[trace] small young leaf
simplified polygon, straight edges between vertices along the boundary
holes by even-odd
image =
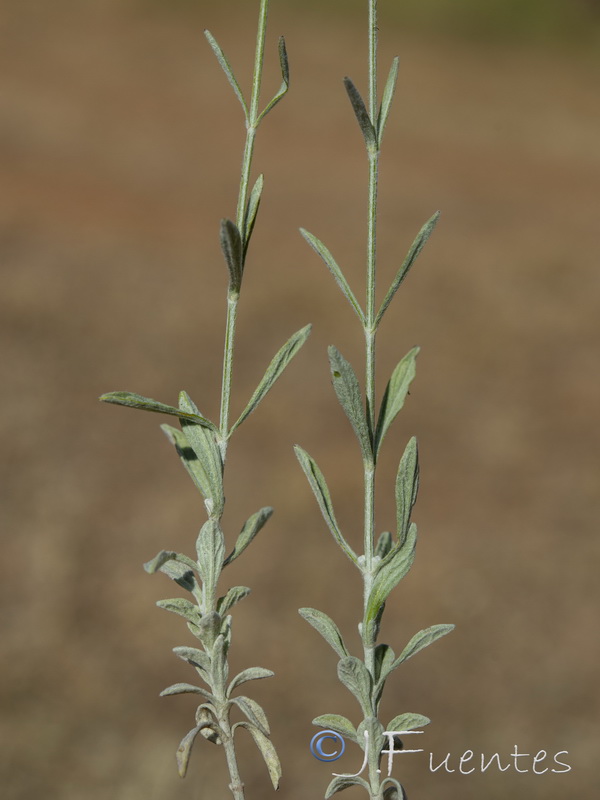
[[[240,727],[246,728],[249,731],[261,753],[266,764],[274,789],[278,789],[280,779],[282,774],[280,762],[275,749],[272,743],[269,739],[256,725],[246,722],[237,722],[233,729]]]
[[[272,515],[273,511],[272,507],[264,507],[249,518],[245,523],[239,535],[232,552],[228,555],[223,564],[225,566],[233,562],[248,546]]]
[[[205,496],[210,515],[220,519],[223,512],[224,504],[223,477],[223,466],[219,449],[217,445],[214,432],[199,425],[189,422],[183,416],[180,421],[185,438],[198,459],[206,480],[206,492]],[[179,404],[182,411],[186,412],[197,410],[195,405],[186,392],[181,392],[179,398]]]
[[[245,262],[246,255],[249,243],[254,227],[255,222],[259,208],[264,184],[264,177],[261,173],[256,181],[250,194],[246,209],[244,220],[243,243],[243,262]]]
[[[235,586],[228,590],[225,596],[218,599],[217,606],[217,610],[221,615],[225,615],[230,608],[249,594],[251,590],[249,587],[239,586]]]
[[[348,651],[344,643],[339,629],[333,620],[326,613],[310,608],[302,608],[298,610],[302,617],[320,633],[337,654],[342,659],[349,655]]]
[[[350,78],[346,77],[343,81],[360,128],[369,151],[377,151],[377,135],[364,102],[360,94]]]
[[[372,679],[364,663],[357,658],[352,656],[348,656],[340,660],[338,664],[338,676],[340,681],[345,685],[358,701],[365,715],[370,715],[370,707],[372,684]]]
[[[456,625],[450,624],[438,624],[422,630],[413,636],[394,663],[391,669],[394,669],[402,663],[417,653],[454,629]]]
[[[394,661],[395,657],[393,649],[388,645],[383,643],[377,645],[375,649],[375,679],[379,681],[379,678],[388,674]]]
[[[234,677],[229,686],[227,692],[227,696],[229,697],[235,688],[245,682],[252,680],[256,680],[271,677],[275,674],[272,671],[261,667],[252,667],[244,670]]]
[[[400,581],[408,572],[414,560],[417,536],[417,526],[413,523],[410,527],[406,540],[403,544],[397,543],[380,565],[373,582],[367,605],[366,620],[367,624],[371,621],[376,619],[391,592]]]
[[[311,325],[307,325],[302,329],[296,332],[274,356],[257,388],[251,398],[247,406],[231,429],[230,433],[234,431],[258,405],[282,373],[291,360],[302,346],[310,334],[311,329]]]
[[[294,448],[298,459],[312,489],[322,514],[333,536],[343,551],[353,563],[358,564],[358,559],[356,554],[350,547],[340,532],[335,516],[329,491],[323,475],[316,463],[302,448],[297,445]]]
[[[321,258],[333,276],[344,295],[351,305],[359,318],[364,325],[365,317],[363,311],[340,268],[330,252],[322,242],[313,235],[304,229],[300,227],[300,233],[311,247]]]
[[[212,594],[215,588],[222,569],[225,549],[223,532],[218,521],[210,518],[202,527],[198,536],[196,544],[198,557],[198,568],[208,594]]]
[[[216,719],[216,715],[214,707],[210,704],[203,704],[197,707],[196,716],[196,721],[197,725],[202,726],[201,733],[205,739],[215,744],[220,745],[223,740],[222,731]]]
[[[254,700],[245,696],[238,696],[231,699],[231,702],[237,705],[253,724],[255,725],[266,735],[270,735],[270,728],[266,714],[261,706]]]
[[[360,786],[370,793],[371,791],[369,784],[364,779],[357,776],[341,775],[333,778],[327,788],[324,796],[325,800],[329,800],[336,793],[353,786]]]
[[[364,459],[368,462],[372,462],[373,458],[372,444],[359,385],[356,375],[351,365],[334,346],[330,346],[328,349],[333,386],[339,401],[349,420],[357,436]]]
[[[102,394],[98,399],[103,402],[159,413],[176,416],[190,421],[210,429],[216,430],[214,424],[198,413],[189,412],[181,410],[135,393],[120,391]]]
[[[392,545],[392,534],[388,531],[383,531],[379,537],[374,552],[375,556],[378,556],[383,559],[387,555],[391,549]]]
[[[405,541],[408,533],[412,509],[416,501],[419,483],[419,474],[418,451],[416,438],[412,436],[401,459],[397,475],[395,489],[396,501],[398,538],[401,544]]]
[[[286,47],[284,37],[280,36],[278,44],[280,65],[282,77],[282,83],[278,91],[263,111],[258,117],[257,124],[265,117],[284,96],[288,92],[290,79],[289,70],[289,65]]]
[[[204,726],[205,728],[206,724],[196,726],[183,738],[177,750],[176,757],[180,777],[185,777],[187,770],[192,746],[197,735]]]
[[[345,738],[354,742],[358,742],[357,732],[353,724],[346,717],[335,714],[325,714],[319,716],[312,720],[312,724],[322,727],[326,729],[331,729]]]
[[[221,247],[229,273],[229,291],[235,294],[239,294],[242,280],[243,268],[244,248],[241,235],[235,223],[228,219],[221,220],[220,235],[220,241]]]
[[[377,126],[377,137],[379,147],[381,147],[384,129],[386,124],[395,90],[398,75],[399,59],[395,57],[392,64],[386,83],[382,97],[382,101],[378,117]]]
[[[233,72],[221,48],[215,39],[209,31],[205,29],[204,33],[218,61],[243,108],[246,120],[248,120],[248,109],[240,88]]]
[[[198,606],[183,598],[172,598],[174,599],[169,599],[157,601],[156,605],[159,607],[172,612],[195,624],[199,623],[200,617]]]
[[[202,688],[186,683],[178,683],[170,686],[163,690],[160,694],[160,696],[170,696],[187,693],[192,693],[199,694],[212,701],[215,700],[214,696]]]
[[[388,429],[402,407],[409,390],[410,384],[415,375],[416,367],[415,362],[420,348],[414,347],[401,360],[394,370],[388,383],[383,397],[379,414],[375,436],[375,455],[378,454],[381,444]]]
[[[418,714],[409,712],[397,716],[392,719],[386,727],[386,731],[393,732],[408,731],[423,727],[429,724],[431,721],[428,717]]]
[[[386,295],[375,320],[375,327],[376,329],[401,284],[433,231],[441,213],[437,211],[421,229],[410,249],[404,261],[392,283]]]

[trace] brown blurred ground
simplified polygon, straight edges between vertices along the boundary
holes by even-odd
[[[242,133],[240,114],[200,32],[213,29],[240,74],[248,74],[255,26],[255,3],[177,4],[169,13],[160,3],[105,2],[7,2],[2,9],[0,129],[2,281],[2,650],[2,797],[8,800],[170,800],[226,798],[221,752],[200,741],[185,783],[176,776],[173,751],[193,720],[193,699],[158,699],[162,687],[193,676],[169,651],[191,639],[184,626],[152,605],[174,592],[166,578],[146,576],[140,565],[163,547],[191,552],[204,510],[152,416],[101,406],[94,399],[103,391],[125,388],[170,402],[185,387],[209,416],[217,413],[225,280],[217,234],[219,218],[233,215]],[[416,513],[422,537],[415,568],[388,604],[383,635],[398,649],[422,626],[455,621],[458,630],[396,672],[383,707],[386,719],[410,709],[435,720],[419,745],[439,756],[464,753],[568,751],[569,774],[431,774],[421,756],[395,769],[414,799],[594,797],[598,712],[599,429],[598,422],[600,120],[597,59],[590,51],[432,38],[382,21],[382,69],[400,52],[402,68],[397,100],[386,136],[381,193],[381,291],[422,223],[438,207],[443,221],[381,329],[380,387],[400,356],[416,342],[423,347],[411,399],[391,435],[381,467],[380,527],[392,525],[393,473],[406,438],[416,432],[422,449],[422,491]],[[336,682],[334,656],[295,611],[304,604],[330,612],[356,649],[359,583],[326,531],[290,448],[298,440],[317,458],[330,483],[340,518],[357,547],[361,516],[359,455],[328,381],[325,348],[332,341],[358,366],[363,358],[358,327],[328,274],[296,233],[301,224],[326,240],[359,289],[362,280],[365,174],[362,146],[339,81],[346,73],[365,86],[363,20],[306,13],[273,4],[266,89],[277,87],[275,36],[285,31],[292,60],[293,91],[262,128],[255,160],[267,183],[242,303],[235,380],[235,409],[250,395],[268,360],[290,333],[312,320],[315,332],[293,367],[232,443],[227,479],[229,537],[257,507],[274,504],[277,516],[225,579],[255,588],[235,613],[233,668],[262,663],[278,673],[250,693],[267,706],[285,770],[280,797],[290,800],[320,797],[331,771],[356,771],[357,753],[331,766],[314,761],[308,749],[314,715],[334,711],[358,718],[353,702]],[[264,770],[245,741],[240,751],[249,800],[271,796]]]

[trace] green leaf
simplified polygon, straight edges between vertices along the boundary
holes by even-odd
[[[198,413],[189,412],[181,410],[135,393],[123,391],[117,391],[103,394],[98,398],[103,402],[139,409],[152,412],[176,416],[185,419],[212,430],[216,430],[214,424]]]
[[[201,724],[192,729],[182,740],[177,750],[176,757],[180,777],[185,777],[187,770],[192,747],[195,739],[197,735],[208,723]]]
[[[290,338],[277,353],[272,360],[257,388],[251,398],[247,406],[231,429],[230,433],[234,431],[248,416],[258,405],[271,388],[309,336],[311,329],[311,325],[308,325],[295,333]]]
[[[319,716],[312,720],[312,724],[322,727],[326,729],[330,729],[344,737],[354,742],[358,742],[357,732],[353,724],[346,717],[335,714],[325,714]]]
[[[223,479],[223,467],[220,452],[216,442],[215,432],[187,421],[183,416],[180,421],[185,438],[195,454],[205,477],[205,496],[207,508],[210,515],[219,518],[223,515],[224,504]],[[193,402],[185,392],[181,392],[179,398],[179,404],[182,411],[187,412],[197,410]]]
[[[382,559],[388,554],[391,549],[392,545],[392,534],[388,531],[383,531],[379,537],[375,548],[374,555],[379,557]]]
[[[229,273],[229,291],[235,294],[239,294],[241,286],[243,271],[244,248],[240,232],[235,223],[228,219],[221,220],[220,235],[220,241],[221,247]]]
[[[333,276],[344,295],[351,305],[359,318],[364,325],[365,317],[361,307],[340,268],[330,252],[323,243],[312,234],[300,227],[300,233],[311,247],[321,258]]]
[[[264,184],[264,177],[261,173],[256,181],[251,191],[247,205],[244,220],[243,243],[243,262],[245,262],[246,255],[249,243],[254,227],[255,222],[259,208]]]
[[[227,696],[229,697],[235,688],[245,682],[252,680],[256,680],[271,677],[275,674],[272,671],[261,667],[252,667],[244,670],[234,677],[229,686],[227,692]]]
[[[390,784],[384,791],[383,796],[383,800],[407,800],[407,797],[401,784],[397,780],[387,776],[381,783],[381,787],[385,786],[386,783]]]
[[[370,713],[361,723],[358,727],[357,732],[358,742],[363,752],[367,746],[373,751],[380,753],[385,746],[386,738],[384,735],[384,728],[381,722]],[[366,731],[369,737],[364,736]]]
[[[375,649],[375,678],[377,681],[380,677],[388,674],[394,661],[395,657],[394,650],[388,645],[383,643],[377,645]]]
[[[367,624],[376,619],[391,592],[400,581],[408,572],[414,560],[417,536],[417,526],[413,523],[410,527],[406,540],[403,544],[397,543],[378,567],[369,596],[366,615]]]
[[[345,87],[368,150],[372,152],[377,152],[377,135],[364,102],[360,94],[350,78],[346,77],[344,80]]]
[[[343,551],[353,563],[358,564],[357,555],[348,544],[340,532],[335,516],[329,491],[324,477],[316,463],[302,448],[297,445],[294,448],[298,459],[312,489],[322,514],[333,536]]]
[[[218,43],[209,31],[205,29],[204,33],[216,57],[236,95],[242,106],[246,120],[248,121],[248,109],[241,90],[230,65]]]
[[[171,443],[175,448],[180,458],[183,465],[197,487],[205,498],[210,498],[211,488],[205,472],[198,457],[182,431],[164,423],[161,428]]]
[[[354,656],[349,656],[342,659],[338,662],[338,676],[340,681],[345,685],[358,701],[364,713],[368,716],[370,713],[370,707],[372,684],[372,679],[364,663]]]
[[[397,530],[400,543],[404,542],[408,533],[412,509],[416,502],[419,484],[419,469],[417,440],[412,436],[401,459],[397,475],[395,489],[397,516]]]
[[[241,726],[249,731],[262,755],[267,767],[274,789],[278,789],[280,779],[282,774],[280,762],[273,744],[263,732],[255,725],[245,721],[236,723],[233,727],[234,730]]]
[[[401,284],[417,258],[434,229],[441,213],[438,210],[425,224],[421,229],[410,249],[403,263],[395,277],[385,297],[381,307],[375,319],[375,328],[377,328],[382,318]]]
[[[170,696],[187,693],[192,693],[199,694],[212,701],[215,700],[214,696],[202,688],[186,683],[178,683],[170,686],[163,690],[160,694],[160,696]]]
[[[231,702],[237,705],[253,724],[256,725],[263,734],[269,735],[270,731],[268,720],[263,708],[254,700],[245,696],[238,696],[231,699]]]
[[[456,626],[452,624],[438,624],[422,630],[413,636],[394,663],[391,669],[394,669],[402,663],[413,656],[418,652],[452,631]]]
[[[393,732],[408,731],[423,727],[429,724],[431,721],[428,717],[418,714],[409,712],[397,716],[392,719],[386,727],[386,731]]]
[[[280,36],[278,44],[280,65],[282,77],[282,83],[278,91],[263,111],[258,117],[257,124],[265,117],[284,96],[288,92],[290,78],[289,69],[289,65],[286,47],[284,37]]]
[[[377,455],[387,430],[403,406],[411,383],[414,378],[416,370],[416,358],[419,352],[419,347],[414,347],[403,357],[394,370],[388,383],[383,397],[379,414],[375,436],[375,455]]]
[[[173,651],[178,657],[195,667],[202,678],[208,682],[210,681],[211,661],[207,653],[199,649],[185,646],[173,647]]]
[[[273,511],[272,507],[264,507],[249,518],[245,523],[238,537],[233,550],[227,557],[224,562],[223,567],[233,562],[248,546],[272,515]]]
[[[155,604],[161,608],[176,614],[197,625],[201,616],[197,606],[184,598],[174,598],[172,599],[160,600]]]
[[[365,462],[372,463],[373,459],[372,441],[366,417],[359,385],[356,375],[351,365],[334,346],[330,346],[328,349],[333,386],[339,401],[356,433]]]
[[[300,608],[299,613],[309,624],[315,628],[334,650],[340,658],[344,658],[349,655],[348,651],[344,643],[339,629],[333,620],[325,613],[312,608]]]
[[[223,532],[218,521],[210,518],[202,527],[198,536],[196,544],[198,557],[198,566],[200,574],[206,588],[206,592],[210,597],[215,589],[222,569],[225,549],[224,537]]]
[[[365,780],[357,776],[349,776],[341,775],[333,778],[327,788],[324,796],[325,800],[329,800],[334,794],[352,786],[360,786],[370,793],[370,786]]]
[[[377,136],[379,148],[381,146],[384,132],[396,86],[398,74],[399,61],[398,57],[395,57],[392,64],[384,89],[382,100],[377,122]]]
[[[249,587],[241,586],[235,586],[228,590],[225,596],[218,599],[217,606],[218,614],[225,615],[230,608],[248,595],[251,591]]]

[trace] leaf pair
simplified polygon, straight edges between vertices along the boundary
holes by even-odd
[[[383,136],[395,90],[398,75],[399,60],[397,56],[393,61],[384,89],[382,100],[376,120],[372,120],[367,110],[366,105],[358,90],[349,77],[344,78],[344,84],[363,137],[369,153],[377,153],[381,147]]]
[[[252,189],[245,210],[242,230],[240,230],[234,222],[228,219],[222,219],[220,229],[220,242],[225,261],[229,274],[229,296],[238,297],[241,287],[247,253],[261,200],[264,183],[264,178],[261,173]]]

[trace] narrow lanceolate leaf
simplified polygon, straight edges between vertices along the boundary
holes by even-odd
[[[312,234],[301,227],[300,232],[306,241],[321,258],[333,276],[344,295],[351,305],[359,318],[364,325],[365,317],[361,307],[340,268],[330,252],[323,243]]]
[[[242,279],[243,269],[244,248],[241,235],[235,223],[228,219],[221,220],[220,235],[220,241],[221,247],[229,273],[229,291],[236,294],[240,291]]]
[[[370,463],[373,459],[372,441],[368,426],[359,385],[356,375],[351,365],[334,346],[330,346],[328,349],[333,386],[339,401],[347,416],[356,434],[360,445],[364,460]]]
[[[351,79],[347,77],[343,79],[345,87],[368,150],[373,151],[377,151],[377,135],[364,102],[360,94]]]
[[[402,663],[413,656],[418,652],[452,631],[456,627],[452,624],[438,624],[422,630],[413,636],[394,663],[391,669],[394,669]]]
[[[278,789],[280,779],[282,774],[280,762],[274,746],[267,736],[254,724],[246,722],[239,722],[234,725],[234,730],[241,726],[249,731],[262,755],[268,770],[274,789]]]
[[[391,302],[398,289],[414,263],[434,229],[441,212],[436,212],[425,224],[421,229],[410,249],[402,265],[396,275],[385,297],[375,320],[375,327],[377,327]]]
[[[294,448],[298,459],[312,489],[322,514],[333,536],[343,551],[356,565],[358,561],[357,555],[348,544],[342,535],[336,520],[330,495],[324,476],[314,460],[297,444]]]
[[[238,706],[251,722],[257,726],[265,735],[269,735],[270,731],[268,720],[263,708],[254,700],[245,696],[238,696],[231,699],[231,702]]]
[[[204,33],[218,61],[243,108],[246,119],[248,121],[248,109],[241,90],[230,65],[218,43],[209,31],[205,29]]]
[[[197,539],[198,568],[209,597],[215,589],[222,568],[225,549],[223,532],[218,521],[210,518],[202,527]]]
[[[175,449],[180,458],[183,465],[196,486],[205,498],[209,498],[211,493],[210,485],[208,479],[200,461],[194,450],[190,445],[185,435],[182,431],[164,423],[161,428]]]
[[[216,442],[215,432],[187,421],[186,417],[182,417],[180,421],[185,438],[192,449],[198,460],[205,477],[205,493],[203,489],[210,515],[215,517],[220,518],[223,512],[224,504],[223,477],[223,467],[220,452]],[[180,392],[179,403],[181,410],[187,413],[196,411],[196,406],[185,392]]]
[[[407,446],[401,459],[397,476],[395,489],[396,501],[398,538],[401,544],[406,540],[410,523],[411,513],[416,501],[419,483],[419,474],[418,451],[416,438],[412,437]]]
[[[417,537],[417,526],[413,523],[410,527],[406,540],[402,545],[398,543],[390,552],[379,566],[369,596],[367,607],[366,620],[367,624],[377,619],[390,593],[410,569],[414,560]]]
[[[309,336],[311,329],[311,325],[308,325],[295,333],[276,354],[269,365],[263,377],[251,398],[247,406],[231,429],[232,433],[258,405],[271,388]]]
[[[247,251],[249,243],[254,227],[259,207],[263,189],[264,181],[264,175],[260,174],[251,191],[247,205],[244,220],[243,243],[243,261],[245,261]]]
[[[200,614],[197,606],[184,598],[172,598],[174,599],[169,599],[157,601],[156,605],[159,607],[181,616],[190,622],[197,624],[200,619]]]
[[[181,694],[190,693],[199,694],[212,701],[215,700],[214,696],[209,692],[200,687],[186,683],[178,683],[168,687],[161,692],[159,696],[171,696]]]
[[[383,643],[377,645],[375,649],[375,678],[377,681],[380,677],[388,674],[391,668],[395,658],[394,650],[388,645]]]
[[[272,515],[273,511],[272,507],[264,507],[249,518],[245,523],[238,537],[233,550],[224,561],[223,566],[227,565],[234,561],[248,546]]]
[[[312,724],[335,731],[345,738],[354,742],[358,742],[357,732],[353,724],[346,717],[335,714],[325,714],[319,716],[312,720]]]
[[[278,91],[259,116],[258,122],[264,118],[284,96],[287,92],[289,88],[290,76],[289,69],[289,65],[286,47],[284,37],[280,36],[278,44],[280,65],[282,77],[282,83]]]
[[[389,427],[403,406],[411,383],[414,378],[416,370],[416,358],[419,352],[419,348],[415,347],[401,360],[394,370],[386,388],[382,401],[375,434],[375,456],[379,451],[380,446]]]
[[[211,671],[213,681],[213,685],[217,685],[224,686],[227,679],[229,669],[227,661],[227,647],[224,636],[221,633],[216,639],[212,650]]]
[[[177,750],[176,757],[180,777],[185,777],[187,770],[192,747],[195,739],[197,735],[203,727],[209,723],[204,723],[203,725],[199,725],[192,729],[182,740]]]
[[[234,677],[230,683],[227,692],[227,696],[229,697],[235,688],[245,682],[252,680],[256,680],[271,677],[275,674],[272,671],[261,667],[252,667],[244,670]]]
[[[326,613],[310,608],[301,608],[299,611],[300,615],[311,625],[315,628],[334,650],[340,658],[344,658],[349,655],[348,651],[344,643],[339,629],[333,620]]]
[[[324,796],[325,800],[329,800],[333,795],[346,789],[352,786],[360,786],[370,793],[370,786],[364,779],[357,776],[351,776],[341,775],[333,778],[327,788]]]
[[[408,731],[423,727],[429,724],[431,721],[428,717],[418,714],[409,712],[397,716],[392,719],[386,727],[386,731],[393,732]]]
[[[225,615],[230,608],[248,595],[251,591],[249,587],[239,586],[230,588],[224,597],[220,598],[217,603],[217,610],[220,615]]]
[[[338,676],[340,681],[345,685],[358,701],[364,713],[369,717],[370,711],[370,704],[372,684],[372,679],[364,663],[357,658],[352,656],[348,656],[340,660],[338,664]]]
[[[377,541],[375,549],[374,554],[382,559],[388,554],[391,549],[392,545],[392,534],[388,531],[382,532]]]
[[[103,402],[159,413],[180,417],[200,425],[216,431],[214,424],[200,414],[186,411],[182,413],[182,410],[134,393],[123,391],[105,393],[98,398]]]
[[[386,83],[382,97],[382,101],[378,117],[377,126],[377,136],[379,148],[381,146],[384,130],[391,106],[396,86],[398,74],[399,61],[398,57],[395,57],[392,64]]]

